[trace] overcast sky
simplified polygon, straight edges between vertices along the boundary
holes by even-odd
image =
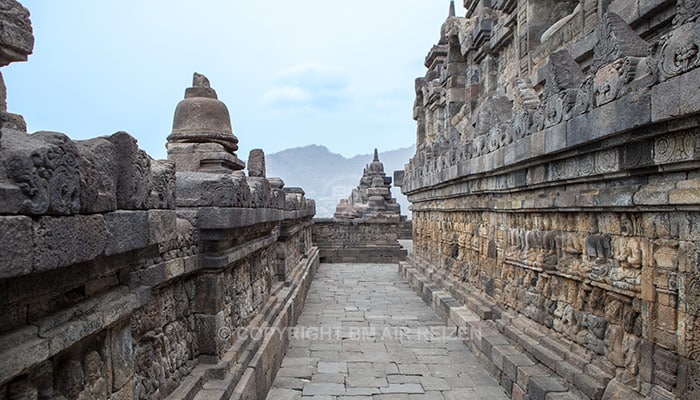
[[[78,140],[123,131],[130,132],[153,158],[165,158],[165,143],[172,127],[173,111],[191,82],[193,71],[205,74],[230,111],[234,132],[240,140],[239,157],[246,159],[250,148],[263,148],[267,153],[312,144],[321,144],[345,156],[370,153],[375,146],[386,151],[415,143],[415,124],[412,118],[414,78],[424,75],[423,58],[439,38],[440,27],[449,10],[449,0],[199,0],[131,0],[109,1],[81,0],[19,0],[31,11],[36,41],[34,52],[26,63],[15,63],[2,70],[8,89],[8,111],[24,115],[30,132],[41,130],[61,131]]]

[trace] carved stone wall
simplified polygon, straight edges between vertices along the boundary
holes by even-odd
[[[250,325],[254,318],[266,314],[284,289],[284,281],[299,281],[301,274],[319,260],[310,238],[313,201],[300,198],[286,203],[282,192],[281,208],[251,207],[246,177],[196,177],[178,174],[170,163],[153,160],[136,147],[135,140],[125,133],[78,143],[59,133],[28,134],[2,127],[0,158],[3,169],[3,214],[0,218],[4,238],[1,253],[0,346],[0,398],[52,398],[61,395],[68,399],[85,398],[96,399],[119,398],[151,399],[164,398],[206,365],[222,360],[238,338],[230,333]],[[189,203],[187,194],[205,187],[217,195],[201,205]],[[278,247],[287,245],[283,272],[278,274]],[[242,204],[227,204],[233,198],[244,199]],[[29,397],[12,397],[20,392]],[[116,163],[112,160],[133,160]]]
[[[126,132],[77,142],[58,132],[25,133],[22,118],[0,109],[0,264],[0,399],[135,399],[196,398],[201,390],[208,396],[259,398],[270,386],[288,342],[280,330],[295,323],[319,259],[310,237],[315,205],[299,188],[284,188],[283,181],[265,178],[263,153],[256,149],[254,166],[246,176],[232,149],[205,154],[204,162],[179,165],[188,144],[185,139],[178,143],[175,162],[152,159],[138,147],[136,140]],[[25,59],[33,41],[27,11],[14,0],[0,1],[0,64]],[[212,119],[228,120],[224,104],[196,97],[178,110],[176,128],[213,124]],[[202,120],[187,120],[186,105],[207,100],[217,112]],[[210,89],[205,77],[195,74],[195,91]],[[214,140],[233,143],[233,133],[224,129]],[[251,335],[251,329],[268,328],[263,335]]]
[[[697,314],[700,267],[700,103],[696,83],[700,78],[698,2],[578,1],[557,3],[557,7],[538,11],[552,2],[524,1],[499,2],[468,1],[466,17],[450,16],[442,27],[441,40],[426,57],[427,74],[416,83],[417,153],[404,170],[402,188],[413,207],[415,265],[433,269],[444,286],[482,294],[495,312],[484,317],[503,332],[509,321],[524,317],[539,331],[567,345],[561,364],[522,344],[529,356],[560,376],[572,388],[594,398],[650,397],[692,399],[699,395]],[[509,393],[527,393],[527,388],[510,381]],[[565,353],[581,355],[575,364]]]
[[[398,242],[399,236],[399,225],[396,221],[380,219],[376,220],[355,220],[315,219],[313,229],[313,244],[319,248],[321,261],[331,263],[395,263],[406,259],[407,251],[401,248]]]

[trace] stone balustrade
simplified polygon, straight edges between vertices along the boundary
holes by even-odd
[[[154,160],[138,147],[136,139],[124,132],[88,140],[75,141],[58,132],[26,133],[23,117],[1,110],[0,148],[0,292],[0,399],[140,399],[191,398],[215,385],[223,398],[234,394],[251,399],[267,391],[288,343],[278,330],[294,324],[304,302],[306,290],[320,258],[312,243],[311,228],[316,205],[297,188],[285,188],[282,180],[265,178],[263,151],[253,151],[247,175],[235,154],[237,140],[231,131],[226,108],[217,100],[205,77],[195,73],[194,86],[187,91],[187,105],[178,108],[169,145],[169,160]],[[0,54],[9,61],[24,60],[31,49],[29,38],[32,32],[27,11],[15,0],[2,1],[3,25],[18,31],[0,34]],[[187,107],[204,100],[217,111],[203,116],[188,114]],[[258,337],[249,334],[251,329],[273,328]]]

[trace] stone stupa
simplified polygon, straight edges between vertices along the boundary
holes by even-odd
[[[175,162],[178,171],[191,171],[221,173],[226,173],[244,169],[245,163],[238,158],[235,152],[238,148],[238,138],[233,134],[229,112],[225,104],[218,99],[216,92],[210,85],[209,80],[203,75],[194,72],[192,87],[186,89],[184,99],[178,103],[174,116],[172,133],[168,137],[166,146],[169,160]]]
[[[342,199],[337,206],[334,218],[347,220],[352,219],[373,219],[400,220],[400,206],[391,194],[391,188],[392,178],[387,176],[384,171],[384,165],[379,159],[378,152],[375,148],[373,161],[364,168],[363,175],[357,188],[353,190],[351,196],[347,199]]]

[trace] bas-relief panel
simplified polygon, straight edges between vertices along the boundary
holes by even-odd
[[[697,241],[690,240],[698,233],[687,227],[698,221],[698,213],[677,213],[662,215],[651,213],[558,213],[524,214],[432,211],[414,213],[414,248],[417,255],[459,279],[481,289],[504,306],[511,308],[556,331],[594,353],[603,356],[619,370],[620,380],[637,387],[640,363],[639,345],[643,339],[655,341],[662,348],[679,348],[680,355],[692,360],[696,359],[699,345],[693,329],[700,302],[698,286],[700,275],[695,268],[688,276],[687,287],[683,288],[678,284],[680,242],[685,253],[698,257]],[[673,299],[685,299],[689,315],[685,317],[675,312]],[[669,342],[666,338],[674,336],[677,327],[684,327],[686,333],[680,342]],[[657,313],[649,313],[649,303],[656,307]],[[651,281],[642,278],[646,275],[655,276]]]

